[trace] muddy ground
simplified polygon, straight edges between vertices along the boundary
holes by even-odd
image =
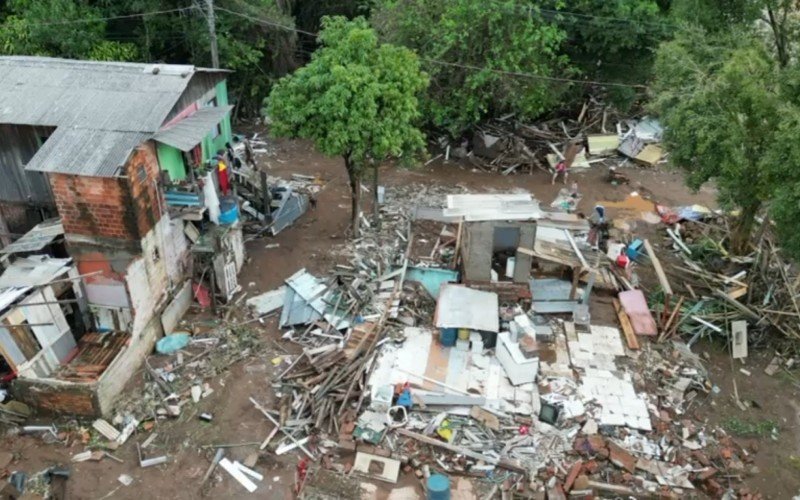
[[[39,437],[5,435],[0,442],[0,451],[11,451],[16,459],[9,468],[34,473],[52,465],[70,465],[73,473],[68,483],[69,499],[125,499],[158,498],[189,499],[204,496],[211,498],[291,498],[297,456],[263,454],[256,467],[266,478],[255,494],[251,496],[224,472],[218,472],[204,489],[199,484],[214,452],[213,444],[245,444],[227,449],[227,456],[242,461],[259,447],[245,443],[260,443],[272,428],[248,400],[253,396],[269,405],[274,399],[269,383],[272,372],[271,358],[295,348],[281,340],[275,320],[258,326],[266,348],[257,358],[233,365],[223,377],[209,381],[215,393],[185,411],[179,420],[161,423],[154,430],[158,435],[147,451],[147,456],[170,455],[170,463],[146,469],[139,469],[134,442],[144,440],[147,436],[135,436],[115,454],[125,463],[109,460],[70,464],[70,456],[84,450],[83,443],[43,444]],[[745,365],[732,365],[724,345],[699,344],[693,350],[708,353],[708,369],[720,392],[692,405],[692,417],[743,431],[759,430],[754,436],[743,438],[755,452],[755,467],[731,473],[742,475],[749,486],[770,498],[783,499],[800,493],[800,458],[800,439],[798,383],[791,375],[766,376],[763,372],[772,352],[753,353]],[[342,160],[325,158],[303,141],[280,141],[273,147],[275,155],[260,159],[272,175],[288,177],[292,173],[319,176],[326,183],[318,198],[318,209],[308,212],[297,224],[274,237],[248,242],[248,260],[239,282],[251,295],[277,288],[284,279],[303,267],[322,275],[337,262],[338,249],[346,242],[349,214],[349,193]],[[632,167],[622,170],[632,180],[630,185],[613,186],[603,181],[604,169],[592,169],[571,174],[584,196],[578,209],[588,214],[597,201],[622,201],[634,190],[664,205],[713,204],[714,192],[709,188],[690,194],[679,172]],[[551,185],[549,175],[542,171],[506,176],[475,171],[472,166],[438,162],[413,170],[383,167],[381,183],[388,186],[423,184],[461,185],[472,191],[493,190],[499,191],[528,190],[547,205],[563,185]],[[359,496],[350,482],[332,486],[345,499]],[[732,401],[734,378],[741,399],[755,404],[744,412]],[[655,234],[656,227],[634,220],[632,229],[642,234]],[[125,473],[135,478],[131,486],[122,486],[116,478]],[[127,390],[134,393],[145,378],[139,372]],[[200,412],[213,412],[214,421],[207,424],[196,418]],[[765,422],[777,424],[778,435],[761,432]],[[378,485],[375,496],[382,499],[390,496],[385,487]],[[419,486],[405,474],[402,486]],[[748,376],[738,370],[743,366],[752,374]]]

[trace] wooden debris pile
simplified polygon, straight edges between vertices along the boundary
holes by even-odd
[[[464,157],[479,170],[499,172],[505,175],[524,172],[532,173],[536,167],[549,172],[551,165],[546,156],[554,153],[562,160],[569,143],[582,142],[589,134],[614,134],[618,133],[611,124],[616,123],[621,119],[614,110],[596,98],[590,97],[584,103],[576,117],[561,117],[535,123],[528,123],[515,119],[513,114],[479,125],[470,140],[460,144],[447,145],[447,141],[441,142],[445,150],[445,159]]]
[[[800,339],[800,302],[797,298],[800,275],[792,264],[782,253],[769,229],[765,226],[754,234],[748,255],[734,255],[726,248],[730,241],[730,222],[726,217],[714,215],[697,221],[686,220],[667,230],[667,243],[671,244],[678,258],[671,266],[673,274],[681,285],[681,295],[671,298],[671,310],[679,310],[671,326],[672,330],[698,338],[705,335],[729,335],[733,321],[746,321],[749,329],[747,335],[752,346],[767,340],[765,334],[772,331],[794,340]]]

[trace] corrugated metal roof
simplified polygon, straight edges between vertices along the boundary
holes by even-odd
[[[182,151],[189,151],[202,141],[202,140],[227,114],[234,106],[225,106],[201,108],[191,115],[171,126],[161,130],[155,134],[153,138],[157,141],[174,147]]]
[[[520,193],[516,194],[475,194],[447,195],[447,208],[443,209],[443,214],[450,217],[461,216],[467,221],[518,220],[529,220],[541,218],[542,214],[537,201],[528,193]]]
[[[499,301],[497,293],[476,290],[460,285],[444,285],[440,291],[435,314],[435,327],[440,328],[464,328],[481,331],[499,332]]]
[[[15,287],[30,287],[39,286],[47,284],[68,272],[71,267],[71,259],[62,259],[52,258],[48,256],[34,256],[16,260],[0,275],[0,289]]]
[[[183,93],[192,77],[197,72],[226,72],[222,70],[210,70],[183,65],[147,64],[86,61],[20,56],[0,57],[0,123],[58,127],[26,168],[37,171],[106,176],[117,175],[118,167],[125,161],[135,139],[141,142],[157,131]]]
[[[151,133],[137,132],[124,132],[89,129],[71,129],[59,127],[48,139],[26,166],[26,170],[54,173],[76,174],[92,176],[112,177],[118,175],[121,168],[127,160],[132,150],[150,137]]]
[[[51,219],[38,224],[27,233],[20,238],[4,248],[0,249],[0,254],[7,254],[29,252],[40,250],[49,244],[55,239],[65,233],[60,219]]]

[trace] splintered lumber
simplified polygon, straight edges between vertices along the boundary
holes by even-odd
[[[272,424],[278,427],[280,431],[286,436],[304,452],[312,461],[316,461],[316,457],[306,448],[290,433],[281,427],[279,422],[275,418],[270,415],[268,411],[261,406],[254,398],[250,397],[250,401],[254,404],[255,408],[259,410]]]
[[[669,282],[659,260],[648,239],[644,239],[644,245],[655,271],[661,287],[667,296],[674,295]]]
[[[626,340],[628,348],[635,350],[640,348],[634,329],[630,322],[630,319],[623,309],[618,299],[614,298],[613,301],[613,305]]]
[[[401,428],[396,428],[394,431],[403,436],[411,438],[426,444],[444,449],[477,460],[482,461],[488,464],[492,464],[505,469],[526,474],[526,469],[502,459],[498,459],[469,450],[469,449],[447,443]]]

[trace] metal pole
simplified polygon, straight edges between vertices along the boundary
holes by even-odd
[[[208,27],[211,47],[210,48],[211,52],[212,68],[219,68],[219,60],[217,40],[215,25],[215,13],[213,0],[206,0]]]

